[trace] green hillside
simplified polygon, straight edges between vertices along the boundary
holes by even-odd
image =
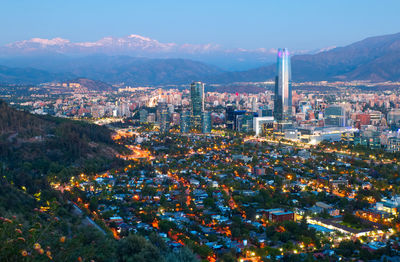
[[[105,127],[70,120],[44,116],[37,116],[11,108],[0,100],[0,261],[137,261],[184,261],[194,260],[192,253],[186,250],[178,254],[179,259],[154,235],[150,237],[150,241],[141,236],[131,235],[121,240],[115,240],[110,232],[104,226],[103,229],[92,226],[85,213],[80,211],[68,200],[66,195],[52,189],[49,184],[52,179],[67,180],[83,172],[90,173],[121,166],[123,161],[115,158],[115,153],[123,151],[122,147],[115,144],[111,138],[111,131]],[[102,226],[100,221],[96,221]]]

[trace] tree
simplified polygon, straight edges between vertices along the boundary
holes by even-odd
[[[212,254],[212,249],[209,247],[205,245],[199,245],[201,246],[195,245],[193,249],[194,251],[202,257],[205,258],[211,254]]]
[[[161,261],[162,258],[159,250],[153,245],[147,241],[144,237],[137,235],[129,235],[129,236],[119,241],[117,251],[119,257],[119,261],[124,262],[134,262]]]
[[[168,262],[194,262],[199,261],[190,249],[186,247],[183,247],[177,251],[168,253],[165,257],[165,261]]]

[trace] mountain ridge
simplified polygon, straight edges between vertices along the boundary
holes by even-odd
[[[196,60],[202,62],[212,64],[228,70],[243,70],[263,65],[274,60],[276,50],[263,48],[252,49],[236,48],[226,48],[220,45],[211,43],[201,44],[197,44],[185,43],[181,44],[173,43],[166,43],[147,37],[135,34],[132,34],[124,37],[104,37],[96,41],[73,42],[67,39],[59,37],[50,39],[40,38],[32,38],[28,40],[17,41],[0,47],[0,57],[6,57],[26,55],[47,55],[52,54],[79,55],[84,56],[96,54],[117,55],[127,55],[137,57],[160,58],[179,58]],[[311,52],[304,50],[300,50],[295,53]]]
[[[295,55],[291,58],[292,78],[293,81],[321,81],[325,80],[332,81],[338,81],[367,80],[379,82],[380,81],[400,81],[400,33],[395,34],[370,37],[343,47],[338,47],[325,51],[314,54]],[[275,65],[269,65],[249,70],[237,72],[227,72],[211,78],[213,82],[227,83],[226,80],[230,79],[237,82],[264,81],[273,79],[276,71]]]
[[[13,67],[1,66],[0,60],[0,83],[7,84],[37,84],[45,82],[58,81],[68,81],[78,78],[86,78],[111,84],[118,83],[124,83],[128,85],[149,85],[172,84],[182,84],[199,79],[205,79],[210,75],[214,75],[224,72],[221,69],[204,63],[187,59],[160,59],[140,58],[125,56],[116,56],[94,55],[95,56],[73,58],[61,56],[57,58],[51,57],[33,57],[30,59],[23,59],[19,61],[7,62]],[[23,68],[18,66],[28,66]]]
[[[74,78],[87,78],[97,80],[111,84],[118,83],[124,83],[128,85],[153,85],[186,84],[195,80],[211,83],[256,82],[268,81],[274,78],[276,69],[274,64],[269,64],[249,70],[235,71],[227,71],[208,64],[190,59],[176,58],[159,58],[133,57],[125,55],[119,55],[113,56],[101,54],[95,54],[83,57],[79,56],[73,57],[62,54],[53,55],[48,57],[36,56],[30,56],[15,58],[0,58],[0,64],[15,68],[8,68],[0,65],[0,83],[37,83],[55,80],[66,80]],[[292,70],[292,78],[293,82],[312,81],[340,81],[367,80],[375,82],[390,81],[400,81],[400,33],[389,35],[370,37],[343,47],[329,48],[324,51],[314,54],[295,55],[291,58]],[[52,42],[45,42],[46,46],[66,42],[61,39],[57,39]],[[20,66],[30,67],[22,70]],[[142,41],[151,41],[143,37]]]

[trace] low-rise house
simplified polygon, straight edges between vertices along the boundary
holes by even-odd
[[[274,209],[269,209],[265,210],[265,213],[267,217],[267,219],[273,222],[293,221],[294,221],[294,212],[284,209],[280,208],[276,208]]]

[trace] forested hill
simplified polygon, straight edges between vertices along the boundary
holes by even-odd
[[[0,101],[0,261],[90,261],[89,258],[98,261],[112,261],[108,258],[115,256],[112,249],[117,245],[112,238],[88,226],[86,221],[60,192],[53,190],[49,183],[52,178],[58,180],[68,180],[73,176],[83,172],[95,172],[119,165],[114,153],[122,149],[111,140],[111,131],[107,128],[76,121],[45,116],[39,116],[17,110]]]
[[[17,110],[10,107],[4,102],[0,100],[0,140],[2,144],[7,143],[8,146],[21,147],[22,144],[27,145],[35,143],[45,143],[49,150],[53,150],[56,142],[59,151],[64,151],[65,156],[75,161],[77,158],[86,157],[90,153],[94,151],[93,148],[100,144],[104,146],[114,146],[111,136],[111,132],[108,128],[83,122],[46,116],[35,115],[22,111]],[[96,146],[90,146],[90,143],[96,143]]]
[[[39,175],[58,175],[66,179],[75,172],[95,172],[102,168],[108,168],[113,162],[118,161],[115,157],[116,152],[123,149],[114,143],[111,138],[111,132],[108,128],[82,122],[46,116],[40,116],[17,110],[8,106],[5,102],[0,101],[0,162],[5,170],[12,174],[15,180],[18,185],[30,187],[32,185],[26,181],[19,181],[19,179],[26,180]]]
[[[94,261],[98,262],[159,261],[195,261],[193,254],[187,248],[178,254],[172,253],[163,241],[154,234],[149,236],[149,240],[137,235],[131,235],[117,242],[101,220],[95,220],[104,230],[99,230],[88,221],[85,213],[80,211],[69,201],[71,194],[67,190],[63,194],[51,188],[49,182],[54,178],[58,181],[67,180],[80,173],[90,173],[122,166],[121,160],[115,159],[115,153],[124,150],[111,140],[111,131],[105,127],[64,119],[34,115],[11,108],[4,102],[0,100],[0,261]]]

